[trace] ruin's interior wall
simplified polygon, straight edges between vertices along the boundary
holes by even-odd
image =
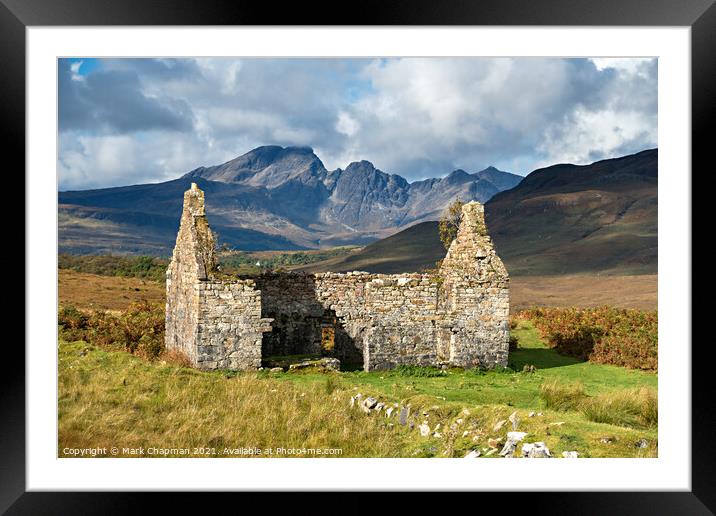
[[[390,367],[403,363],[427,364],[436,362],[436,349],[434,335],[438,283],[435,277],[418,274],[390,275],[359,273],[327,273],[312,275],[307,274],[269,273],[254,278],[261,293],[262,316],[273,318],[273,332],[264,335],[263,355],[320,354],[335,356],[344,362],[363,363],[370,369]],[[334,345],[330,351],[322,348],[322,338],[327,326],[332,326]],[[367,350],[364,346],[368,335],[373,335]],[[381,336],[391,335],[388,339],[377,338],[379,326]]]
[[[322,322],[327,311],[317,299],[315,279],[312,275],[301,274],[269,273],[254,277],[256,288],[261,291],[261,310],[264,317],[273,318],[272,331],[263,335],[263,352],[264,356],[321,354]]]

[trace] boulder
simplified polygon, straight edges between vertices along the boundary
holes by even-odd
[[[464,458],[476,458],[480,457],[480,452],[476,450],[473,450],[466,454]]]
[[[430,433],[430,427],[426,424],[424,423],[420,425],[419,424],[418,428],[422,437],[428,437]]]

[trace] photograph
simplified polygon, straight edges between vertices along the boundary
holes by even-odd
[[[267,458],[576,459],[659,459],[658,318],[658,222],[660,59],[659,55],[574,57],[488,56],[257,57],[245,56],[130,57],[75,55],[56,56],[57,459]],[[684,174],[664,150],[665,174]]]

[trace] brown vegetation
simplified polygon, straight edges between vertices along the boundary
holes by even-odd
[[[78,272],[67,269],[59,269],[58,274],[58,290],[60,306],[71,305],[81,309],[94,310],[120,311],[126,309],[129,304],[134,301],[145,300],[151,303],[164,303],[165,295],[165,284],[154,281],[131,277],[108,276]]]
[[[61,338],[67,341],[83,341],[109,351],[126,351],[148,359],[158,358],[164,350],[164,306],[154,305],[146,301],[131,303],[121,314],[115,314],[104,311],[83,311],[71,306],[66,306],[60,309],[58,316],[59,333]],[[175,361],[178,357],[170,356],[171,361]]]
[[[565,308],[541,308],[523,311],[518,316],[532,321],[542,337],[547,341],[549,345],[561,354],[572,356],[589,361],[646,370],[656,370],[658,358],[658,319],[656,311],[643,311],[605,307],[589,309]]]

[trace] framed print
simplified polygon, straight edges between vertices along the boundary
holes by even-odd
[[[211,6],[179,1],[170,13],[155,3],[69,2],[65,4],[2,0],[3,110],[8,146],[26,173],[26,365],[8,370],[3,435],[2,506],[9,514],[42,513],[45,506],[108,510],[136,491],[518,491],[523,496],[559,496],[561,513],[713,511],[713,452],[706,445],[714,410],[693,380],[708,378],[706,351],[691,344],[691,165],[706,155],[705,127],[713,117],[713,47],[716,13],[713,3],[571,2],[459,4],[376,4],[372,20],[362,10],[348,27],[329,8],[318,23],[292,6],[276,15],[260,5]]]

